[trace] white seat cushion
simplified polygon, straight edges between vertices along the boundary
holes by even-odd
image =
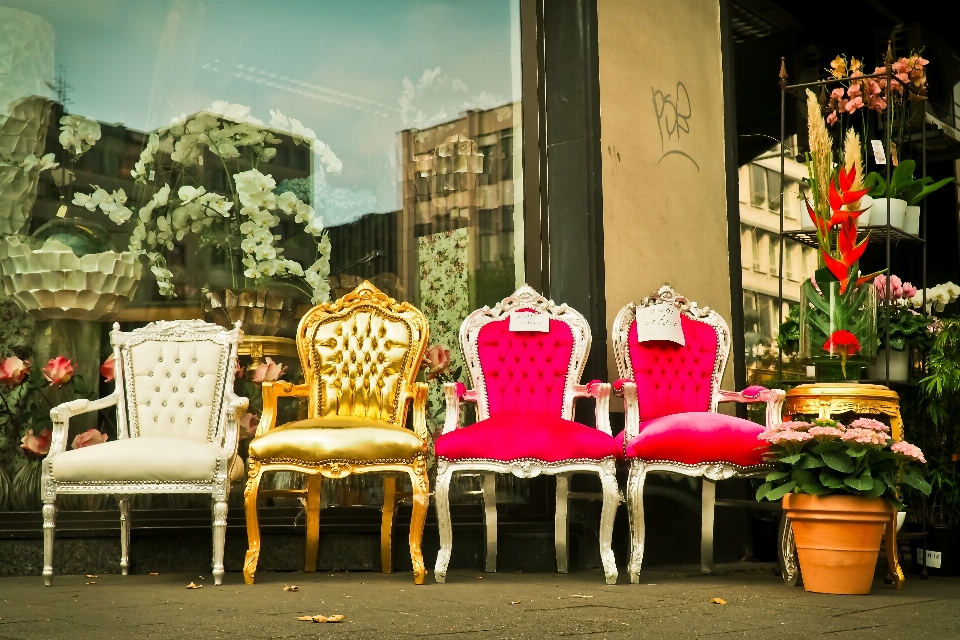
[[[45,460],[55,481],[62,482],[95,481],[210,481],[214,476],[218,461],[223,455],[223,449],[213,444],[178,438],[156,437],[137,437],[108,442],[62,453]]]

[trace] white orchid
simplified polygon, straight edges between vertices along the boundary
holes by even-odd
[[[139,158],[133,170],[131,170],[131,175],[137,182],[142,183],[146,182],[147,168],[154,163],[154,157],[160,146],[159,134],[150,134],[147,145],[141,153]]]
[[[74,115],[66,115],[60,118],[61,130],[59,141],[64,149],[71,151],[76,158],[84,153],[101,138],[101,128],[97,121]]]

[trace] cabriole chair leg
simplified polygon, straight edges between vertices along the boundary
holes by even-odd
[[[53,560],[53,548],[55,536],[55,524],[56,516],[55,495],[50,502],[45,503],[42,508],[44,540],[44,564],[42,572],[44,580],[46,586],[52,586],[53,572],[52,562]]]
[[[245,490],[245,506],[246,526],[248,538],[248,549],[245,556],[243,571],[245,584],[254,584],[261,543],[260,538],[257,508],[257,496],[263,472],[258,461],[251,461],[248,481]]]
[[[452,469],[446,462],[441,460],[440,467],[436,478],[435,499],[440,539],[440,547],[435,566],[435,580],[439,583],[445,583],[446,574],[452,551],[452,531],[449,500],[449,489],[452,476]]]
[[[225,571],[223,562],[225,539],[226,522],[228,506],[225,496],[217,496],[213,509],[213,568],[212,572],[215,586],[221,585]]]
[[[556,500],[555,523],[555,547],[558,573],[568,573],[568,535],[569,531],[568,514],[569,476],[562,474],[556,476]]]
[[[319,548],[320,507],[322,483],[322,476],[318,474],[309,474],[306,480],[306,542],[304,564],[304,572],[316,572]]]
[[[395,508],[396,496],[396,477],[389,475],[383,477],[384,485],[384,490],[381,529],[381,567],[382,573],[392,573],[393,566],[392,547],[392,531]]]
[[[709,574],[713,569],[714,543],[714,521],[715,501],[716,483],[703,477],[702,482],[702,495],[701,544],[701,571]]]
[[[644,552],[645,536],[645,528],[643,502],[643,491],[646,473],[645,467],[642,462],[635,460],[631,462],[627,485],[627,502],[630,527],[631,550],[628,570],[632,584],[638,584]]]
[[[121,528],[121,555],[120,566],[122,575],[128,575],[129,569],[129,551],[131,531],[131,519],[130,496],[120,496],[118,501],[120,514]]]
[[[423,458],[419,458],[414,464],[410,474],[413,487],[413,504],[410,528],[409,543],[415,581],[417,585],[423,584],[426,576],[426,571],[423,560],[421,545],[426,516],[430,498],[426,462]]]
[[[482,477],[482,493],[484,505],[486,549],[485,560],[485,572],[496,572],[497,566],[498,539],[497,534],[498,525],[496,501],[496,473],[485,473]]]
[[[616,513],[620,500],[619,490],[617,484],[615,467],[610,459],[611,464],[600,472],[600,478],[603,490],[603,502],[600,527],[600,552],[607,585],[615,585],[618,577],[618,572],[614,553],[612,549],[612,536]]]

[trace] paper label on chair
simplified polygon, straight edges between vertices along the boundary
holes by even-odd
[[[515,312],[510,315],[509,324],[509,331],[514,332],[540,332],[549,333],[550,329],[549,316],[543,314],[527,312]]]
[[[871,140],[871,146],[873,151],[874,157],[874,162],[879,165],[886,163],[884,149],[882,141],[875,139]]]
[[[685,347],[685,341],[680,318],[680,310],[672,304],[657,304],[647,307],[637,307],[636,312],[636,319],[638,342],[655,341],[670,341]]]

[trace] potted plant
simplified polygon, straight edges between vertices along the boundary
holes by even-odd
[[[296,299],[302,297],[316,304],[329,300],[329,266],[330,244],[321,219],[312,206],[300,199],[297,189],[279,186],[273,176],[259,170],[277,154],[277,146],[285,141],[312,149],[319,157],[316,171],[339,172],[342,165],[330,149],[298,121],[275,111],[269,126],[250,116],[248,107],[217,101],[201,112],[180,118],[150,136],[131,175],[139,185],[136,205],[127,206],[127,196],[121,189],[111,193],[91,184],[92,193],[76,192],[72,202],[91,211],[99,210],[118,226],[132,220],[128,251],[146,258],[161,295],[174,298],[176,292],[166,253],[192,237],[207,266],[199,286],[204,288],[203,303],[209,319],[230,326],[240,319],[246,333],[265,335],[295,332],[297,318]],[[312,264],[289,257],[275,229],[283,223],[299,226],[304,233],[291,239],[294,244],[313,237],[299,253],[311,255]],[[215,263],[223,263],[224,285],[211,285]],[[213,184],[223,184],[222,193],[206,188]]]
[[[842,161],[834,172],[832,144],[815,95],[807,90],[810,146],[806,159],[812,200],[806,200],[807,211],[816,228],[820,267],[813,277],[802,284],[799,316],[801,357],[805,363],[815,367],[817,380],[823,382],[858,382],[861,367],[873,363],[876,347],[876,322],[875,287],[866,284],[877,275],[859,276],[859,261],[867,247],[868,237],[858,241],[858,218],[864,211],[856,208],[867,191],[861,184],[857,167],[862,162],[859,135],[848,130]]]
[[[878,303],[877,315],[878,319],[878,337],[881,347],[877,353],[876,364],[867,367],[867,375],[869,379],[878,380],[888,379],[892,381],[904,382],[908,380],[910,368],[910,354],[913,346],[924,348],[929,341],[931,320],[912,308],[911,302],[917,293],[917,289],[909,282],[904,282],[894,274],[890,278],[890,299],[886,300],[888,284],[886,277],[882,274],[873,279]],[[888,342],[885,326],[888,316],[890,325]],[[887,351],[889,351],[889,376],[887,376]]]
[[[782,506],[792,524],[805,590],[813,592],[843,594],[866,594],[870,592],[882,535],[894,512],[903,509],[901,486],[905,484],[924,494],[931,492],[917,465],[926,462],[919,448],[904,441],[893,442],[889,426],[870,418],[859,418],[846,426],[834,420],[820,419],[808,423],[799,421],[783,422],[757,436],[770,447],[764,457],[774,467],[756,493],[757,500],[782,500]]]
[[[927,505],[927,539],[916,548],[940,553],[941,565],[927,568],[931,573],[945,575],[960,575],[960,468],[960,361],[960,318],[949,318],[936,321],[930,328],[935,337],[926,361],[928,375],[920,383],[921,400],[930,420],[927,425],[926,439],[929,459],[928,476],[932,489]]]
[[[911,158],[902,161],[894,168],[889,186],[879,172],[870,172],[863,181],[870,190],[868,194],[873,200],[871,220],[874,225],[886,225],[886,197],[890,196],[890,225],[913,235],[919,234],[919,204],[930,194],[951,183],[955,182],[955,178],[945,178],[936,182],[932,177],[914,178],[916,163]]]

